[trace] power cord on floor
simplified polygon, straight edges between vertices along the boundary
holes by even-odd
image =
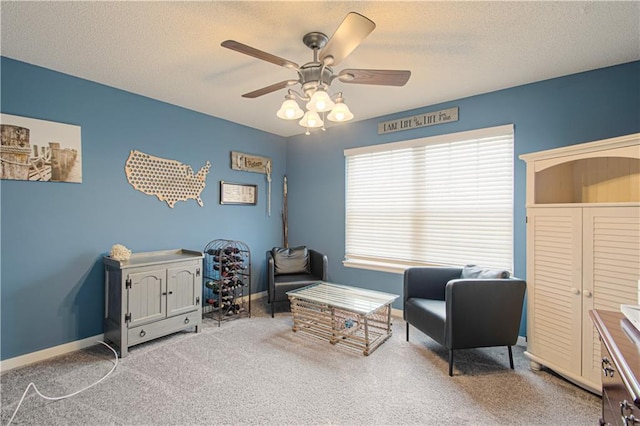
[[[100,343],[107,347],[114,353],[115,357],[115,361],[113,366],[111,370],[104,376],[96,382],[77,391],[67,395],[56,397],[52,397],[44,395],[38,390],[36,386],[33,382],[29,383],[22,396],[11,418],[6,426],[10,426],[14,419],[28,391],[32,387],[38,395],[44,399],[53,401],[58,400],[65,399],[76,395],[98,384],[107,378],[116,368],[118,364],[118,356],[116,351],[110,346],[104,342],[100,341],[97,343]]]

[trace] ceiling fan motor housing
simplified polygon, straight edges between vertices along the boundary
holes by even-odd
[[[328,66],[323,67],[322,63],[316,62],[312,62],[302,65],[299,71],[301,76],[300,83],[305,94],[308,95],[322,85],[328,88],[331,82],[331,78],[333,74],[333,70]]]

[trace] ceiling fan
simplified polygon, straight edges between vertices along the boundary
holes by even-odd
[[[323,121],[317,113],[330,112],[327,118],[333,121],[347,121],[354,117],[345,103],[341,92],[332,99],[327,92],[335,78],[344,83],[395,86],[404,86],[412,73],[407,70],[345,69],[335,74],[332,67],[339,64],[343,60],[375,29],[375,23],[364,16],[354,12],[349,12],[330,39],[322,32],[308,32],[301,41],[313,51],[313,60],[301,66],[294,62],[260,50],[233,40],[225,40],[220,46],[290,69],[295,70],[298,74],[298,78],[285,80],[242,95],[246,98],[256,98],[293,85],[300,84],[302,93],[289,89],[281,108],[277,113],[278,117],[291,120],[303,117],[299,124],[308,129],[314,127],[324,127]],[[307,112],[302,111],[295,100],[296,96],[306,102]]]

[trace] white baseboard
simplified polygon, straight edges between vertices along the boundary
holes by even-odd
[[[104,340],[104,334],[100,334],[95,336],[75,341],[49,348],[8,359],[0,361],[0,373],[6,371],[57,356],[92,346],[98,342]]]
[[[254,293],[251,296],[251,301],[267,297],[267,292],[265,289],[265,291]]]

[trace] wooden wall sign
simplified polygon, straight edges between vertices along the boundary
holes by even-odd
[[[414,116],[406,117],[394,120],[382,122],[378,122],[378,134],[383,134],[412,129],[446,123],[449,122],[458,121],[458,107],[432,112]]]
[[[233,170],[237,170],[268,174],[271,170],[271,158],[231,151],[231,167]]]
[[[249,154],[233,151],[231,151],[231,168],[234,170],[246,171],[265,174],[268,182],[267,197],[267,210],[270,218],[271,213],[271,184],[272,162],[271,158]]]

